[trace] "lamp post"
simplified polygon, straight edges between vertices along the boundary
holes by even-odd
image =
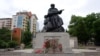
[[[11,40],[12,42],[12,38],[13,30],[11,30]]]

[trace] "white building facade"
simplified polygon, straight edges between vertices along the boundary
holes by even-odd
[[[28,19],[26,15],[13,15],[12,24],[12,30],[15,28],[20,28],[24,30],[25,31],[27,27],[26,28],[27,24],[27,21]]]
[[[35,34],[35,33],[39,31],[39,25],[37,20],[38,20],[37,16],[34,14],[33,13],[30,19],[30,31]]]
[[[0,28],[4,28],[3,27],[10,29],[8,30],[11,30],[12,20],[12,18],[0,18]]]
[[[31,33],[35,33],[34,34],[39,31],[39,25],[37,21],[38,20],[36,15],[35,14],[31,14],[31,12],[17,12],[16,15],[13,15],[12,24],[12,28],[11,26],[12,30],[15,28],[20,28],[25,31],[26,29],[27,31],[27,28],[28,24],[27,24],[29,20],[29,26]]]

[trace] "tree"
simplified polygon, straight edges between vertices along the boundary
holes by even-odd
[[[95,42],[94,40],[95,45],[100,46],[100,13],[97,13],[96,16],[97,20],[95,21],[93,25],[94,29],[95,37],[94,36]]]
[[[32,35],[30,31],[30,24],[28,19],[27,24],[27,29],[24,31],[23,32],[22,43],[23,43],[27,46],[31,44],[32,40]]]
[[[82,44],[86,44],[87,43],[89,38],[88,35],[86,25],[84,21],[84,17],[72,15],[69,27],[69,33],[73,36],[77,36],[78,38],[78,42]]]
[[[10,41],[8,42],[9,48],[14,48],[19,44],[15,41]]]
[[[2,28],[1,30],[0,28],[0,39],[7,42],[11,40],[11,31],[10,30],[6,28]]]
[[[92,14],[87,15],[84,20],[85,20],[85,22],[87,29],[88,35],[91,40],[92,36],[92,35],[94,32],[93,24],[96,20],[96,14],[94,13],[90,13]]]
[[[25,45],[27,45],[31,44],[32,38],[31,39],[32,35],[31,32],[27,31],[25,31],[24,34],[22,41]]]
[[[68,25],[69,31],[67,32],[69,32],[71,36],[76,36],[77,35],[76,26],[79,20],[80,20],[80,16],[76,17],[78,16],[72,15],[71,20],[69,26]]]
[[[0,49],[3,48],[7,48],[8,47],[8,43],[3,40],[0,40]]]
[[[11,30],[7,29],[8,28],[4,28],[0,29],[0,48],[6,48],[18,46],[16,45],[18,44],[14,45],[15,41],[11,40]]]
[[[89,14],[85,17],[78,16],[72,15],[71,20],[69,26],[69,31],[67,32],[69,32],[71,36],[77,36],[79,43],[84,44],[88,43],[89,40],[92,40],[93,37],[95,41],[94,40],[95,45],[100,45],[100,24],[99,26],[100,22],[100,13],[92,13],[90,14]]]

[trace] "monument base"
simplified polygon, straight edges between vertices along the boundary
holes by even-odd
[[[41,33],[37,33],[36,35],[35,44],[34,51],[38,51],[36,52],[42,51],[44,53],[73,53],[71,48],[70,45],[70,41],[69,34],[64,32],[43,32]]]

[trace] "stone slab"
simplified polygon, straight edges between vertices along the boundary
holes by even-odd
[[[78,48],[78,42],[77,37],[70,37],[70,47],[73,48]]]
[[[70,46],[70,41],[69,34],[64,32],[46,32],[42,33],[38,33],[36,34],[35,45],[34,49],[42,49],[45,39],[53,39],[51,38],[59,39],[59,41],[62,45],[63,51],[65,53],[72,53],[72,50]]]

